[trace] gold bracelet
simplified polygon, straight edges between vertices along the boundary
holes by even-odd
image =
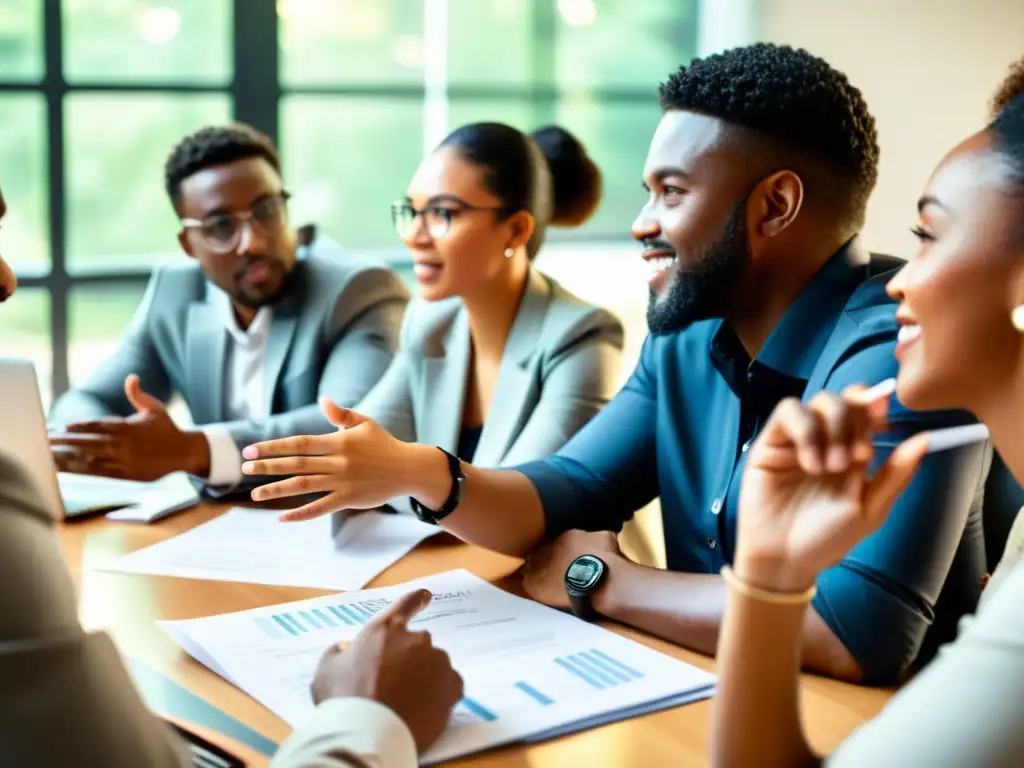
[[[780,605],[804,605],[810,603],[817,593],[817,586],[813,585],[808,589],[799,593],[785,593],[767,590],[752,585],[744,581],[734,572],[730,566],[726,565],[721,569],[721,575],[728,586],[746,597],[765,602]]]

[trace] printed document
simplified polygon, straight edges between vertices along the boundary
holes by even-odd
[[[333,534],[331,516],[325,516],[308,521],[283,523],[277,518],[281,512],[239,507],[173,538],[122,556],[102,566],[101,570],[261,584],[344,590],[359,589],[427,538],[439,532],[437,527],[423,523],[412,516],[370,511],[350,516]]]
[[[447,651],[465,683],[465,695],[456,708],[442,737],[422,759],[430,764],[509,743],[540,740],[709,697],[715,685],[711,674],[568,614],[510,594],[460,569],[398,585],[191,620],[158,622],[162,629],[200,662],[246,692],[295,728],[301,726],[314,711],[309,688],[318,662],[328,645],[352,639],[374,615],[413,588],[427,588],[434,600],[410,625],[413,630],[429,630],[435,645]]]

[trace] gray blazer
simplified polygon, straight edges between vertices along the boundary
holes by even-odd
[[[0,558],[5,574],[0,581],[0,763],[13,766],[40,766],[123,767],[145,765],[155,768],[182,768],[192,763],[171,730],[147,712],[107,634],[85,632],[79,625],[75,589],[52,530],[52,520],[26,473],[5,454],[0,453]]]
[[[614,314],[583,302],[546,275],[531,269],[524,296],[507,339],[497,385],[473,462],[482,467],[508,466],[543,458],[558,450],[603,407],[616,392],[623,345],[623,327]],[[460,298],[437,302],[411,301],[404,320],[399,351],[383,379],[357,408],[403,441],[437,445],[455,454],[459,439],[471,357],[468,314]],[[409,510],[406,500],[394,500],[390,505],[400,510]]]
[[[387,369],[397,348],[402,319],[409,294],[398,275],[386,266],[356,258],[322,235],[301,251],[290,290],[274,309],[267,347],[264,375],[269,419],[224,423],[240,449],[253,442],[300,434],[326,433],[333,429],[319,410],[318,397],[329,396],[342,406],[355,406],[371,389]],[[166,402],[177,391],[185,400],[197,425],[222,424],[224,400],[223,364],[228,334],[209,295],[214,290],[196,264],[155,271],[119,351],[81,387],[65,393],[52,407],[50,418],[56,426],[107,415],[129,416],[133,411],[124,394],[124,380],[129,373],[138,373],[144,390]]]

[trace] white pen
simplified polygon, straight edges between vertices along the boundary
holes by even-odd
[[[978,423],[934,430],[928,433],[929,439],[927,453],[942,451],[989,439],[989,431],[984,424]],[[893,394],[896,388],[896,378],[891,378],[882,381],[865,391],[862,396],[864,402],[874,402],[885,398]]]

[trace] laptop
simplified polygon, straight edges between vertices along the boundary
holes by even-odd
[[[55,520],[62,520],[89,514],[115,510],[134,504],[133,483],[124,483],[123,491],[116,488],[121,481],[72,475],[59,477],[49,446],[47,427],[35,369],[31,361],[18,359],[0,358],[0,445],[0,450],[10,455],[20,462],[38,488],[42,491],[44,502]],[[74,486],[73,491],[62,493],[62,486]]]

